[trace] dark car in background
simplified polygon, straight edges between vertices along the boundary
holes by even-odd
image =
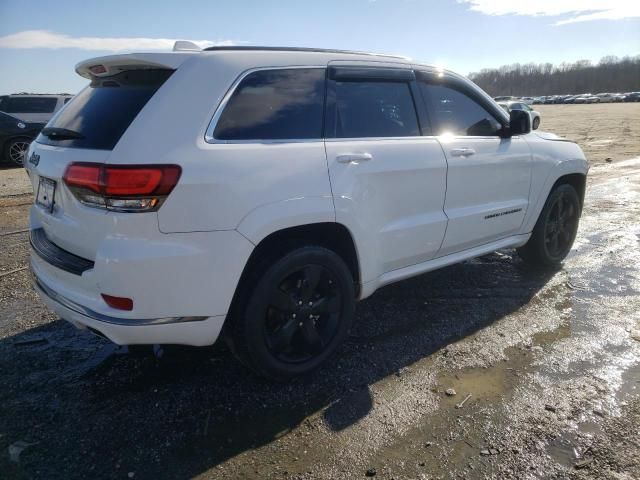
[[[7,162],[13,165],[18,166],[23,165],[25,155],[31,142],[32,142],[46,124],[47,123],[26,122],[4,112],[0,112],[0,162]]]

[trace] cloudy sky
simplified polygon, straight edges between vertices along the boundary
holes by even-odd
[[[580,59],[596,60],[606,55],[640,55],[640,0],[340,0],[306,1],[284,0],[172,1],[112,0],[100,2],[70,0],[66,2],[10,0],[0,0],[0,94],[22,91],[41,92],[76,92],[87,82],[74,74],[73,65],[84,59],[116,52],[169,50],[176,39],[189,39],[201,45],[251,45],[306,46],[396,53],[450,68],[464,74],[484,68],[510,63],[574,61]]]

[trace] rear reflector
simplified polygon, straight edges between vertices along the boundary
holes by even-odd
[[[121,297],[117,297],[104,294],[100,294],[104,300],[110,307],[121,310],[131,311],[133,308],[133,300],[129,298]]]
[[[65,183],[79,200],[85,205],[117,211],[136,212],[150,211],[158,208],[162,202],[171,192],[179,180],[181,173],[181,167],[176,165],[109,165],[80,162],[74,162],[67,167],[63,179]]]

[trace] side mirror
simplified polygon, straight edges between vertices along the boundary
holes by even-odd
[[[508,130],[509,136],[526,134],[531,131],[531,116],[527,111],[519,110],[510,110],[510,118]]]

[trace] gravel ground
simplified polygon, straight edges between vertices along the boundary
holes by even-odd
[[[639,135],[631,147],[614,140],[608,150],[613,162],[593,161],[584,214],[575,248],[562,269],[551,272],[529,272],[512,251],[503,251],[388,286],[358,305],[357,320],[349,340],[323,370],[288,384],[271,384],[251,374],[236,362],[222,344],[199,349],[166,346],[152,350],[117,348],[102,339],[76,330],[50,313],[31,289],[27,270],[28,238],[25,232],[30,196],[22,189],[6,191],[7,177],[20,178],[22,169],[0,171],[0,368],[0,478],[208,478],[349,479],[371,477],[388,479],[455,478],[535,479],[556,478],[631,480],[640,475],[640,160]],[[591,106],[549,106],[543,113],[543,129]],[[624,118],[614,119],[620,126],[640,110],[619,109]],[[593,117],[573,121],[578,136]]]

